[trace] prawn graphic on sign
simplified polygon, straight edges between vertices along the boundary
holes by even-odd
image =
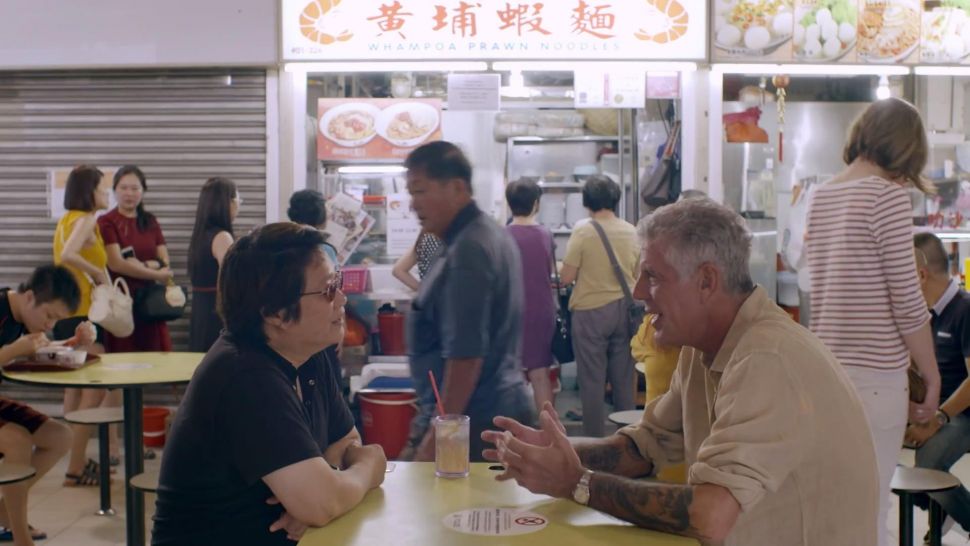
[[[688,27],[689,17],[688,13],[681,3],[676,0],[645,0],[657,15],[649,20],[655,22],[649,26],[650,30],[641,28],[634,34],[637,39],[645,41],[651,41],[661,44],[675,41],[686,34]]]
[[[300,29],[302,34],[309,39],[323,45],[329,45],[339,41],[344,42],[349,40],[354,36],[347,28],[336,34],[328,28],[327,19],[333,17],[333,12],[341,2],[341,0],[314,0],[305,6],[300,15]]]

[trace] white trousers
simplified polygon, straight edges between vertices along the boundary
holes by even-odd
[[[846,366],[845,369],[856,389],[863,403],[873,439],[876,453],[879,479],[879,507],[877,524],[878,546],[889,546],[887,534],[887,520],[891,494],[890,484],[900,453],[908,418],[908,379],[906,369],[889,372],[872,370],[855,366]]]

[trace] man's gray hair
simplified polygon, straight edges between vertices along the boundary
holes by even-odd
[[[677,271],[681,279],[689,277],[705,262],[713,263],[724,275],[725,289],[728,293],[743,294],[750,292],[754,287],[749,270],[749,262],[751,247],[751,235],[742,218],[732,210],[709,199],[687,199],[658,209],[637,226],[641,240],[645,243],[661,240],[667,245],[665,258]]]

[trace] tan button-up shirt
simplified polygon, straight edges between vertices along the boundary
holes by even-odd
[[[876,545],[877,481],[875,452],[862,405],[842,367],[818,338],[792,320],[758,287],[742,306],[721,347],[708,368],[700,351],[684,347],[669,392],[646,406],[641,422],[619,431],[633,439],[642,455],[653,461],[656,469],[685,460],[689,468],[689,484],[716,484],[729,490],[743,510],[725,545],[732,546],[872,546]]]

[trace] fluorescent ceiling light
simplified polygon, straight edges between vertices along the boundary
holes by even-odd
[[[933,232],[940,240],[970,240],[970,233],[966,232]]]
[[[798,75],[837,76],[872,75],[905,75],[910,73],[910,68],[905,66],[889,65],[807,64],[722,64],[712,64],[712,71],[716,73],[729,74],[775,74]]]
[[[443,72],[456,71],[471,72],[488,70],[488,64],[484,62],[445,62],[423,61],[403,61],[401,62],[328,62],[286,63],[284,67],[285,72],[328,73],[373,72]]]
[[[957,67],[951,66],[919,66],[914,69],[915,75],[929,75],[952,76],[970,76],[970,66],[961,66]]]
[[[337,172],[341,174],[394,174],[403,173],[407,170],[405,167],[397,165],[359,165],[355,166],[343,166],[338,168]]]
[[[617,61],[595,62],[546,61],[542,62],[536,61],[497,61],[492,63],[492,71],[569,71],[594,69],[602,71],[629,70],[638,70],[648,72],[682,72],[693,71],[697,70],[697,64],[692,62],[655,62]]]

